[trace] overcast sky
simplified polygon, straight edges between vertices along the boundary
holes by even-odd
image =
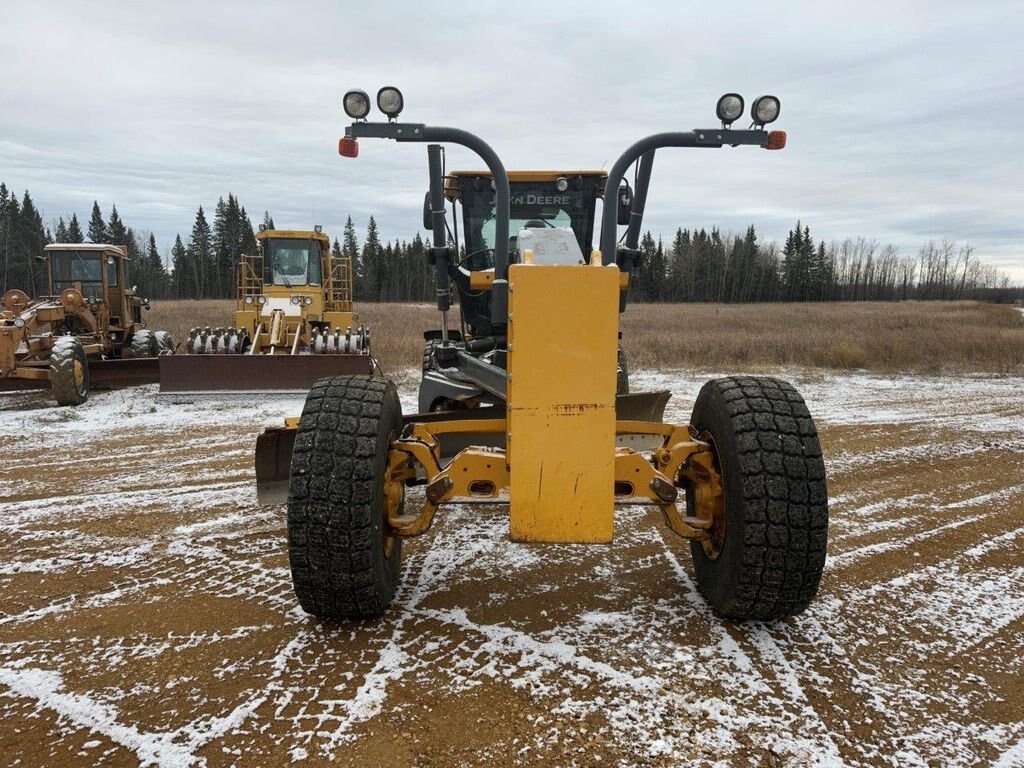
[[[339,103],[346,88],[398,85],[405,93],[405,119],[470,129],[490,142],[509,168],[608,168],[629,143],[651,132],[714,126],[714,101],[724,91],[779,95],[790,145],[782,153],[750,148],[658,152],[645,227],[670,239],[677,226],[741,230],[753,222],[763,238],[782,239],[798,217],[826,240],[866,235],[914,254],[924,241],[946,237],[972,243],[978,256],[1024,280],[1024,7],[1021,2],[698,3],[676,2],[413,3],[365,2],[5,2],[0,3],[0,178],[20,194],[27,187],[48,222],[77,211],[84,228],[94,198],[108,215],[112,201],[129,226],[155,232],[162,251],[189,232],[198,203],[208,209],[231,190],[257,223],[267,208],[279,227],[321,224],[334,236],[350,214],[362,230],[372,212],[386,238],[408,238],[417,230],[427,180],[425,147],[363,140],[357,161],[336,155],[346,120]],[[481,165],[463,150],[450,150],[448,169]]]

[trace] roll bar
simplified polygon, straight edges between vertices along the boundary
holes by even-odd
[[[375,123],[356,121],[345,129],[346,138],[387,138],[402,142],[434,142],[459,144],[476,153],[490,170],[495,188],[495,277],[492,289],[491,308],[492,324],[501,327],[506,326],[508,311],[508,285],[507,281],[510,210],[510,190],[507,172],[496,152],[485,142],[474,134],[460,129],[399,122]],[[440,248],[448,249],[444,222],[443,181],[440,177],[440,163],[431,161],[431,189],[433,225],[434,253],[436,258]],[[435,204],[436,190],[442,193],[440,211]]]

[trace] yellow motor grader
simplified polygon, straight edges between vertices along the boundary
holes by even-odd
[[[142,309],[149,309],[149,299],[136,296],[133,288],[127,288],[127,249],[123,246],[103,244],[59,244],[46,246],[42,260],[46,263],[47,295],[31,299],[23,290],[11,289],[3,296],[0,312],[0,391],[50,386],[56,401],[62,405],[78,405],[87,399],[91,384],[112,385],[156,382],[159,378],[158,355],[173,352],[174,345],[168,332],[147,330],[142,319]]]
[[[344,374],[370,374],[373,368],[368,328],[359,323],[352,301],[353,269],[350,258],[332,259],[329,238],[318,225],[314,230],[272,230],[261,226],[257,236],[261,252],[241,259],[238,271],[237,307],[230,328],[193,328],[185,345],[186,353],[160,360],[160,393],[175,396],[222,392],[305,392],[321,377]]]
[[[742,96],[728,93],[718,101],[719,127],[651,135],[630,146],[606,175],[574,172],[509,174],[492,148],[469,131],[398,121],[403,101],[397,89],[382,88],[376,99],[388,122],[367,122],[371,99],[361,90],[345,94],[344,108],[353,121],[338,145],[342,156],[356,157],[359,137],[427,142],[430,189],[426,213],[431,225],[441,327],[428,342],[418,413],[402,414],[395,383],[381,376],[342,376],[320,380],[309,393],[301,416],[262,433],[256,444],[256,471],[261,504],[286,502],[290,569],[299,604],[308,612],[329,620],[381,615],[394,597],[400,574],[402,540],[427,532],[440,509],[454,503],[508,504],[510,538],[525,542],[611,543],[615,504],[652,504],[662,511],[668,530],[689,540],[698,587],[718,616],[734,620],[780,620],[802,611],[816,595],[825,561],[828,515],[825,467],[813,419],[799,393],[785,381],[752,375],[709,380],[698,393],[689,425],[662,423],[669,392],[627,393],[617,386],[618,314],[625,308],[631,272],[640,258],[638,243],[655,151],[667,147],[717,148],[744,145],[781,150],[787,135],[764,128],[779,115],[779,100],[768,95],[753,102],[751,130],[730,128],[745,112]],[[488,173],[445,174],[440,143],[457,143],[477,153]],[[446,199],[462,207],[465,254],[447,239]],[[597,248],[591,249],[592,210],[599,191],[604,200]],[[452,281],[458,289],[462,329],[448,329]],[[413,507],[405,489],[423,485],[423,499]],[[623,182],[635,163],[634,189]]]

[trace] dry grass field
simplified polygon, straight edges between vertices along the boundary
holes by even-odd
[[[692,304],[630,305],[622,320],[624,344],[631,367],[636,370],[674,366],[726,370],[754,370],[783,365],[916,373],[966,372],[1009,373],[1024,369],[1024,323],[1019,312],[1011,307],[969,302],[905,302],[897,303],[763,304],[737,305]],[[371,326],[374,352],[387,372],[418,367],[422,352],[422,332],[437,325],[437,311],[428,304],[366,304],[359,305],[360,317]],[[176,341],[184,340],[190,327],[229,325],[234,301],[159,301],[147,317],[151,327],[170,330]]]

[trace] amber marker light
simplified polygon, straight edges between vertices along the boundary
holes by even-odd
[[[775,130],[768,133],[767,141],[763,148],[770,150],[781,150],[786,146],[787,140],[787,132],[779,130]]]
[[[339,154],[344,157],[354,158],[358,157],[359,148],[357,139],[350,137],[342,137],[339,141],[338,148]]]

